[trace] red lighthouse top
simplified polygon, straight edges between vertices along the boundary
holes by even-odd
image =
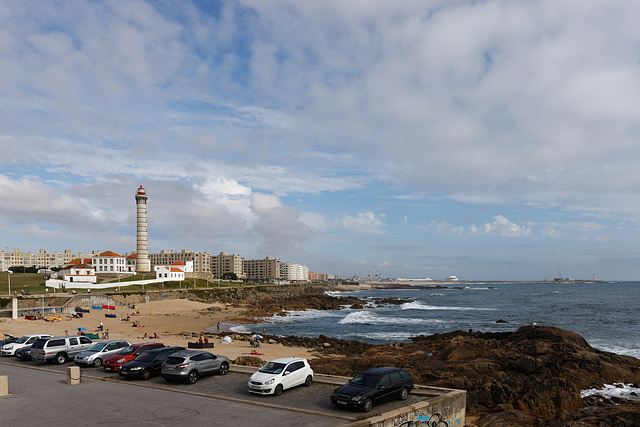
[[[145,195],[146,193],[146,191],[142,186],[141,184],[138,190],[137,189],[137,194],[140,195]]]

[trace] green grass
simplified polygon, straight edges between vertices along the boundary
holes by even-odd
[[[124,278],[111,280],[112,287],[92,290],[95,293],[111,293],[117,287],[118,291],[129,292],[139,292],[151,290],[159,290],[163,289],[170,290],[192,288],[200,289],[205,288],[228,287],[236,287],[245,286],[245,284],[220,280],[208,281],[201,279],[195,279],[189,278],[182,282],[176,281],[166,282],[163,287],[163,283],[155,283],[147,285],[136,285],[119,287],[118,283],[155,278],[155,276],[150,276],[135,275]],[[19,295],[21,290],[28,291],[32,295],[46,293],[45,280],[45,275],[34,273],[12,273],[10,279],[11,292],[16,291]],[[8,296],[9,286],[7,278],[8,273],[0,272],[0,297],[4,296]],[[49,287],[51,293],[54,290]]]

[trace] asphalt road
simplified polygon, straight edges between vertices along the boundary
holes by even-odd
[[[148,381],[130,380],[105,371],[101,368],[82,368],[82,384],[74,386],[66,385],[66,369],[74,364],[54,365],[31,361],[24,362],[12,357],[1,357],[0,362],[0,375],[8,375],[10,396],[0,398],[0,415],[3,425],[53,426],[62,423],[69,425],[94,424],[145,425],[192,425],[196,423],[225,426],[270,426],[274,425],[287,426],[309,425],[320,426],[339,426],[354,421],[363,414],[357,411],[334,407],[328,400],[335,385],[316,382],[310,387],[301,386],[286,391],[279,397],[256,395],[247,392],[248,374],[232,372],[224,376],[217,375],[201,378],[196,384],[168,383],[159,376]],[[386,412],[421,400],[425,397],[410,395],[406,401],[391,401],[375,407],[368,415]]]

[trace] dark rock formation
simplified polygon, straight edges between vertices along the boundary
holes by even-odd
[[[553,327],[525,326],[515,332],[489,333],[456,331],[451,333],[416,337],[413,344],[402,346],[372,346],[366,350],[360,347],[347,358],[319,358],[311,362],[316,372],[332,374],[355,375],[358,371],[371,366],[392,365],[403,367],[413,374],[417,383],[467,390],[467,409],[470,414],[480,416],[477,425],[533,425],[553,421],[557,423],[565,422],[574,413],[586,405],[580,397],[580,390],[617,382],[636,383],[640,380],[640,360],[594,349],[580,335]]]

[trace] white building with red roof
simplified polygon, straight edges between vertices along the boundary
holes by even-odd
[[[126,260],[124,256],[110,251],[105,251],[94,257],[93,256],[91,264],[94,268],[97,275],[101,274],[109,273],[107,274],[126,273],[127,271]]]
[[[166,266],[164,265],[158,265],[154,266],[154,270],[156,273],[156,279],[165,279],[168,281],[183,281],[185,278],[185,272],[193,272],[193,261],[177,261]]]

